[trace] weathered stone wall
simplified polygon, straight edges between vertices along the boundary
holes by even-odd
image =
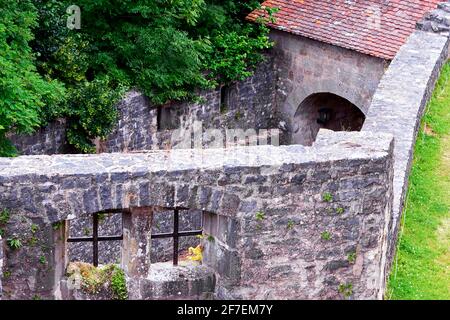
[[[205,226],[207,233],[217,234],[214,241],[206,241],[205,263],[217,270],[217,297],[228,299],[371,299],[382,298],[385,284],[386,233],[391,207],[392,158],[388,161],[374,158],[368,161],[353,157],[330,163],[325,159],[298,165],[283,165],[280,169],[291,177],[270,177],[271,185],[261,183],[257,190],[264,201],[250,197],[245,199],[240,217],[220,217]],[[319,135],[316,147],[329,147],[337,144],[357,146],[364,144],[364,139],[372,139],[371,135],[361,136],[351,142],[343,142],[345,134],[337,136],[330,132],[323,132]],[[274,180],[281,184],[273,185]]]
[[[449,3],[442,3],[440,8],[427,15],[426,19],[418,25],[419,29],[410,36],[407,42],[400,50],[383,77],[371,103],[363,129],[367,132],[387,132],[393,134],[395,138],[395,164],[393,219],[390,230],[391,246],[389,250],[391,262],[394,255],[396,240],[408,186],[408,179],[410,171],[414,147],[422,116],[433,91],[443,65],[447,59],[449,51],[449,20],[441,18],[450,15]]]
[[[216,271],[216,293],[219,298],[339,298],[347,293],[353,298],[381,298],[384,292],[385,280],[383,251],[387,244],[385,232],[390,221],[392,185],[392,138],[383,134],[341,133],[322,133],[317,145],[310,148],[299,146],[274,147],[269,146],[200,150],[177,150],[130,154],[39,156],[0,159],[0,204],[10,210],[12,218],[6,228],[6,235],[20,238],[24,245],[16,250],[7,249],[7,266],[12,275],[3,282],[7,298],[52,297],[64,268],[56,257],[62,252],[58,244],[65,235],[52,223],[110,209],[149,207],[186,207],[199,209],[232,219],[229,232],[212,234],[217,240],[217,250],[205,250],[205,264]],[[142,259],[143,277],[133,281],[134,293],[144,290],[150,258],[148,245],[145,241],[137,247],[128,248],[123,259]],[[139,232],[140,224],[126,224],[135,232]],[[147,227],[142,230],[142,239],[149,239]],[[139,270],[133,261],[125,270]],[[29,239],[36,237],[39,245],[29,245]],[[41,255],[49,264],[39,263]],[[141,254],[130,256],[129,249]],[[39,229],[31,227],[31,220]]]
[[[226,129],[240,128],[245,129],[271,129],[280,127],[275,104],[275,86],[277,78],[274,73],[272,57],[268,55],[265,62],[260,65],[253,76],[243,81],[232,84],[225,90],[218,89],[200,93],[201,103],[175,103],[163,107],[160,128],[158,128],[158,108],[152,105],[145,96],[135,91],[130,91],[118,106],[119,118],[117,126],[105,141],[97,141],[97,152],[127,152],[143,150],[177,148],[182,147],[183,139],[187,136],[182,134],[179,138],[173,134],[174,130],[187,130],[193,127],[194,121],[201,121],[204,130],[214,128],[220,129],[223,133]],[[67,153],[68,149],[65,139],[65,121],[58,120],[30,136],[11,136],[12,141],[23,155],[57,154]],[[72,261],[81,261],[90,262],[92,258],[92,245],[88,243],[70,243],[69,248]],[[120,242],[101,242],[100,261],[104,263],[113,263],[120,257]],[[168,261],[172,255],[170,244],[168,240],[158,240],[153,244],[157,248],[154,252],[153,261]],[[92,228],[91,218],[72,221],[70,228],[73,236],[86,236]],[[158,215],[155,220],[155,225],[159,226],[160,232],[171,232],[171,224],[168,216]],[[198,225],[199,217],[198,212],[193,211],[190,218],[183,219],[188,230]],[[100,231],[109,234],[120,228],[120,220],[117,214],[113,219],[114,224],[105,224],[108,230]],[[194,238],[182,238],[180,247],[184,250],[197,243]],[[214,145],[215,141],[205,135],[203,141],[203,146]]]
[[[68,153],[69,148],[66,143],[66,121],[63,119],[58,119],[48,124],[47,126],[40,129],[36,132],[30,135],[10,135],[9,138],[16,147],[21,155],[27,155],[57,154]]]
[[[218,89],[200,93],[201,103],[175,103],[161,107],[160,129],[158,126],[158,109],[150,104],[148,100],[140,94],[136,92],[129,93],[126,99],[119,105],[120,119],[117,127],[105,142],[101,143],[100,151],[109,152],[121,152],[143,150],[177,148],[180,142],[172,134],[174,129],[187,130],[193,127],[194,121],[200,121],[203,126],[203,130],[212,128],[220,130],[238,128],[245,129],[271,129],[280,127],[275,103],[276,79],[273,68],[272,57],[266,56],[267,61],[261,64],[252,77],[240,82],[235,83],[224,89]],[[203,146],[207,146],[212,142],[205,137]]]
[[[133,91],[128,92],[125,98],[118,104],[119,118],[117,125],[105,141],[97,141],[97,152],[127,152],[145,150],[177,148],[182,141],[176,139],[172,133],[177,129],[183,130],[190,129],[195,121],[202,122],[203,130],[214,128],[222,130],[238,128],[243,129],[273,129],[281,126],[275,102],[276,86],[277,77],[273,68],[273,58],[268,54],[265,61],[255,71],[254,75],[243,81],[233,83],[225,89],[218,88],[214,90],[199,93],[200,102],[196,103],[181,102],[169,104],[162,107],[160,125],[158,125],[158,107],[151,104],[147,98],[139,92]],[[22,155],[34,155],[67,153],[67,148],[65,140],[65,124],[63,120],[58,120],[30,136],[22,136],[12,135],[11,139]],[[203,147],[215,142],[205,136]]]
[[[374,93],[387,65],[385,60],[373,57],[335,46],[279,31],[272,31],[271,36],[275,43],[274,49],[267,53],[265,62],[260,64],[253,76],[243,81],[237,82],[224,89],[220,88],[200,93],[202,101],[198,103],[179,102],[166,105],[161,108],[152,105],[144,95],[132,90],[118,106],[119,114],[118,124],[112,133],[106,140],[97,142],[99,152],[123,152],[156,149],[165,149],[177,147],[181,142],[172,135],[174,129],[187,129],[192,128],[194,121],[201,121],[204,129],[214,128],[220,130],[237,128],[244,129],[281,129],[281,144],[297,144],[310,128],[301,123],[302,114],[298,107],[306,98],[317,93],[331,93],[346,99],[366,113]],[[29,155],[62,153],[65,135],[62,124],[58,123],[40,131],[31,137],[13,137],[13,141],[22,153]],[[213,145],[214,141],[206,137],[203,146]]]
[[[275,56],[274,65],[278,75],[277,99],[276,103],[286,123],[286,132],[285,136],[289,138],[288,144],[295,144],[301,142],[301,138],[309,128],[301,126],[301,111],[299,107],[302,102],[311,95],[318,93],[332,93],[348,100],[366,114],[369,108],[373,94],[375,91],[388,63],[384,60],[366,55],[350,50],[284,32],[273,30],[270,35],[276,44],[272,54]]]
[[[2,298],[2,287],[3,269],[4,260],[3,247],[3,240],[1,236],[0,237],[0,301]]]
[[[448,55],[448,20],[444,19],[450,11],[446,5],[441,5],[439,11],[427,18],[402,48],[384,76],[372,100],[372,95],[384,70],[384,61],[313,41],[275,32],[271,35],[277,40],[275,61],[262,66],[253,78],[230,88],[224,99],[222,90],[208,92],[205,103],[167,106],[161,110],[163,128],[158,131],[157,111],[139,94],[132,91],[120,107],[121,119],[117,129],[106,142],[99,142],[99,151],[129,151],[158,147],[163,149],[177,146],[169,138],[172,128],[189,128],[194,120],[202,120],[214,127],[283,128],[282,143],[294,142],[295,120],[298,105],[311,94],[321,92],[337,94],[361,108],[367,117],[362,133],[333,133],[321,131],[314,146],[259,147],[206,150],[180,150],[127,154],[108,154],[89,156],[20,157],[15,159],[0,159],[0,209],[10,209],[12,216],[5,230],[9,239],[20,239],[21,246],[15,249],[4,245],[7,276],[0,277],[6,299],[61,297],[59,286],[67,259],[65,247],[66,229],[55,223],[110,209],[143,209],[152,212],[178,206],[205,211],[204,265],[214,271],[216,298],[330,299],[343,298],[370,299],[383,297],[389,265],[393,254],[407,183],[413,148],[421,116],[432,91],[442,65]],[[128,219],[125,230],[136,235],[136,239],[125,237],[128,247],[122,244],[122,264],[127,272],[135,298],[153,298],[155,285],[148,277],[151,271],[151,254],[148,238],[152,232],[147,215],[141,214]],[[46,132],[42,137],[28,143],[30,152],[60,152]],[[390,131],[395,137],[395,150],[391,135],[384,134]],[[111,221],[104,227],[115,228]]]

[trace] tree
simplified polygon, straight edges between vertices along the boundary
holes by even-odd
[[[38,73],[34,64],[35,58],[28,43],[33,39],[32,29],[36,24],[37,15],[36,9],[29,0],[0,0],[0,37],[0,156],[13,156],[16,151],[6,137],[7,132],[30,133],[40,125],[39,111],[44,105],[52,106],[58,103],[64,94],[63,86],[56,81],[45,81]]]
[[[9,63],[9,75],[2,79],[11,96],[0,97],[1,103],[10,107],[3,107],[0,111],[6,121],[0,123],[0,141],[8,147],[4,134],[9,131],[26,132],[57,117],[68,118],[68,142],[82,152],[93,152],[93,138],[105,138],[113,128],[117,114],[116,105],[125,89],[134,87],[146,94],[154,104],[161,105],[173,100],[191,100],[196,98],[196,89],[213,87],[219,84],[242,79],[249,76],[253,67],[263,59],[261,51],[271,46],[266,26],[246,22],[244,18],[251,10],[259,6],[260,1],[228,0],[138,0],[134,1],[112,0],[78,0],[77,5],[81,7],[82,25],[81,30],[69,30],[66,26],[66,8],[71,4],[66,0],[0,0],[8,3],[0,14],[3,29],[14,27],[16,31],[2,36],[1,45],[6,47],[0,52],[3,65]],[[35,58],[28,43],[33,39],[33,31],[37,37],[30,43],[37,57]],[[10,48],[10,38],[19,44]],[[24,93],[18,83],[26,84]],[[22,64],[15,62],[20,56]],[[61,82],[66,89],[63,93]],[[12,99],[16,103],[11,107]]]

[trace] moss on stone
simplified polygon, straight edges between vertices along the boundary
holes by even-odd
[[[105,266],[96,267],[91,264],[80,262],[71,262],[67,269],[67,276],[70,277],[77,275],[81,276],[81,290],[88,294],[94,295],[98,294],[102,291],[106,291],[110,294],[112,299],[120,300],[124,300],[128,299],[128,294],[125,273],[121,268],[114,264],[105,265]]]

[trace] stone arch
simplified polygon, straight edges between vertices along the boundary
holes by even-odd
[[[309,145],[313,144],[320,129],[326,129],[336,131],[360,131],[365,121],[365,114],[355,104],[341,96],[328,92],[318,92],[310,95],[300,103],[294,115],[292,124],[293,128],[293,135],[292,139],[294,144]]]

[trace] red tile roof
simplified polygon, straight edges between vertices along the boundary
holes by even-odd
[[[370,55],[386,59],[393,59],[397,52],[415,28],[416,22],[422,19],[426,12],[436,8],[438,3],[443,0],[269,0],[264,2],[263,6],[281,9],[275,14],[276,22],[269,24],[272,28],[288,32],[357,51]],[[256,10],[247,17],[251,22],[264,15],[264,10]]]

